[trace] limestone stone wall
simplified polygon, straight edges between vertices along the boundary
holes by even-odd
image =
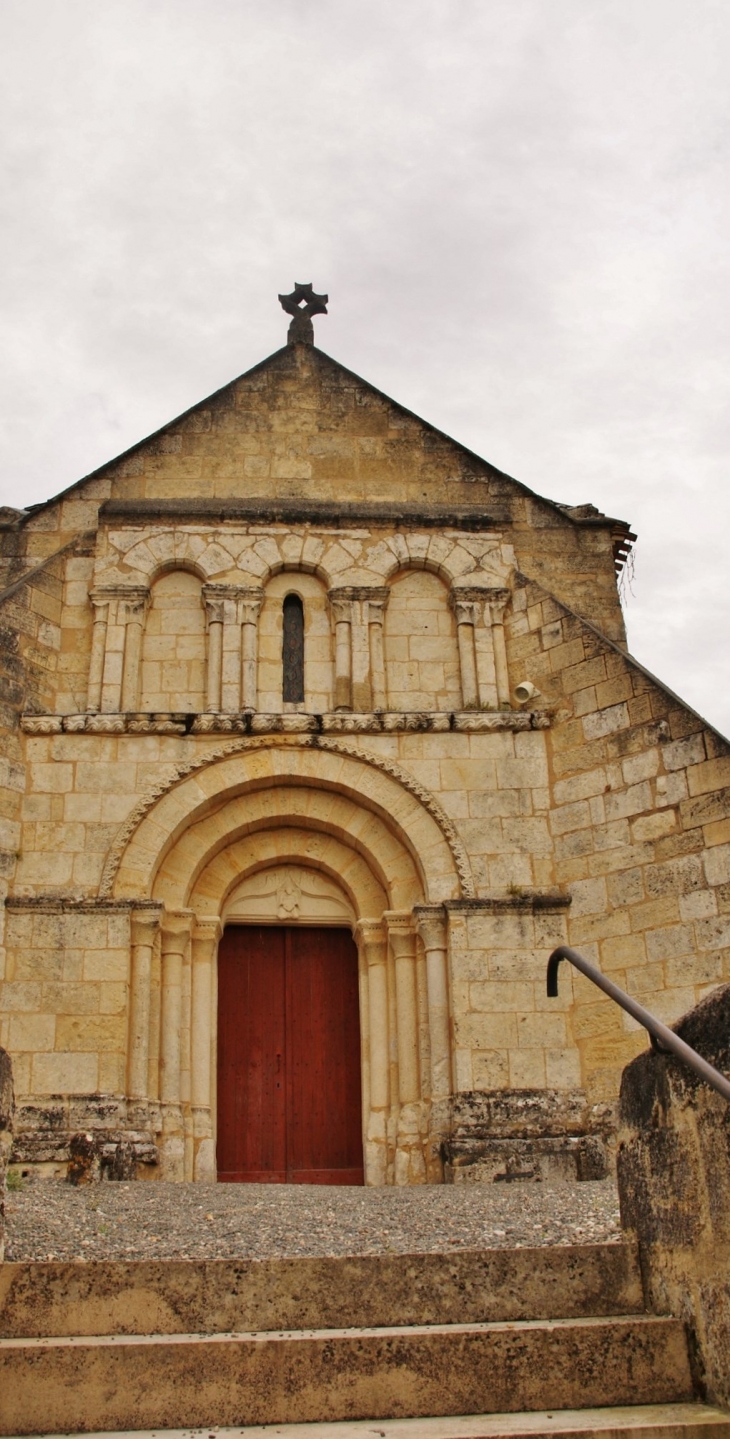
[[[672,1021],[730,975],[730,756],[727,743],[624,653],[612,552],[627,534],[613,520],[543,502],[370,390],[317,352],[291,348],[58,500],[13,523],[7,568],[32,567],[2,595],[4,765],[0,795],[7,933],[0,959],[0,1042],[12,1053],[19,1101],[16,1144],[23,1161],[63,1168],[79,1135],[91,1134],[96,1168],[205,1179],[214,1176],[217,943],[236,894],[282,895],[268,919],[298,921],[296,893],[319,894],[351,924],[359,950],[365,1154],[370,1183],[600,1172],[622,1069],[645,1045],[645,1035],[583,977],[563,974],[559,999],[546,999],[545,965],[556,943],[571,942],[664,1019]],[[282,605],[294,593],[304,604],[304,702],[282,699]],[[534,698],[521,706],[514,689],[529,680]]]
[[[690,1330],[698,1391],[710,1401],[727,1406],[730,1401],[730,1111],[727,1101],[697,1077],[681,1060],[652,1051],[635,1060],[624,1072],[621,1087],[618,1175],[623,1225],[639,1244],[647,1301],[656,1312],[680,1315]],[[716,989],[675,1026],[679,1036],[721,1072],[730,1072],[730,985]]]
[[[0,1264],[4,1258],[5,1242],[5,1199],[7,1166],[10,1155],[14,1112],[14,1099],[12,1069],[10,1058],[6,1051],[0,1047]]]
[[[520,1095],[550,1094],[555,1129],[567,1134],[586,1171],[593,1173],[581,1136],[603,1134],[622,1065],[644,1046],[644,1036],[582,978],[565,975],[559,1001],[545,998],[545,965],[552,947],[567,938],[670,1021],[727,974],[728,844],[723,743],[618,649],[535,585],[519,577],[498,592],[510,686],[527,677],[540,689],[536,710],[478,708],[468,709],[335,710],[337,626],[347,612],[349,683],[355,686],[357,625],[368,638],[359,682],[374,689],[372,625],[362,625],[362,597],[341,587],[334,603],[318,576],[290,570],[271,576],[252,600],[258,647],[256,699],[272,706],[243,718],[220,710],[188,715],[113,711],[28,715],[22,720],[27,786],[8,926],[0,1037],[13,1054],[21,1100],[20,1145],[40,1163],[60,1163],[76,1128],[105,1126],[111,1142],[155,1146],[160,1138],[160,1074],[165,981],[158,933],[149,949],[143,1086],[129,1092],[135,1010],[134,905],[159,902],[206,924],[220,924],[225,887],[190,889],[210,844],[237,877],[278,862],[328,864],[319,834],[338,836],[330,873],[342,884],[358,851],[369,875],[356,921],[383,925],[384,910],[413,914],[410,924],[418,1061],[404,1105],[399,1070],[395,939],[389,938],[390,1031],[395,1048],[381,1135],[372,1137],[374,1173],[395,1176],[399,1115],[410,1104],[424,1105],[402,1145],[425,1145],[423,1168],[404,1158],[405,1176],[439,1177],[444,1136],[463,1133],[448,1159],[454,1177],[524,1160]],[[455,602],[435,574],[395,566],[396,584],[412,592],[415,638],[430,624],[458,662],[458,680],[496,684],[498,644],[473,587]],[[281,601],[294,584],[304,599],[316,684],[299,714],[285,714],[281,699]],[[447,1080],[434,1092],[426,951],[417,906],[436,907],[447,985]],[[164,1153],[184,1155],[185,1105],[192,1105],[193,947],[182,961],[178,1106],[181,1149],[173,1132]],[[181,664],[177,646],[191,616],[211,600],[193,575],[171,571],[172,594],[196,595],[195,607],[171,607],[170,666]],[[501,1121],[509,1153],[484,1154],[493,1093],[513,1095],[512,1119]],[[326,779],[323,755],[339,749],[361,763],[351,782]],[[54,1120],[57,1142],[37,1141],[40,1118],[63,1097],[77,1107]],[[122,695],[127,670],[107,620],[108,674]],[[419,660],[399,677],[401,702],[425,698]],[[214,1122],[209,1080],[204,1120],[190,1140],[190,1165]],[[133,571],[142,672],[151,610],[137,607],[139,570]],[[447,1113],[452,1094],[469,1097],[468,1121]],[[376,630],[381,630],[391,591],[378,585]],[[238,757],[222,789],[214,777],[228,751]],[[127,876],[115,910],[114,885],[120,860]],[[490,669],[476,640],[481,632],[491,640]],[[390,774],[396,789],[376,800],[383,774]],[[428,878],[437,833],[444,858]],[[210,670],[210,613],[204,652],[206,689]],[[168,849],[176,833],[192,836],[187,849]],[[150,827],[138,860],[129,861],[145,824]],[[248,786],[251,793],[221,809],[222,799]],[[542,1169],[565,1162],[547,1146]],[[416,806],[405,828],[401,810],[407,795]],[[282,837],[274,851],[267,848],[273,823]],[[301,765],[311,754],[313,793]],[[238,841],[242,823],[251,835],[244,853]],[[461,541],[448,538],[450,564]],[[382,664],[391,667],[387,631]],[[251,754],[250,780],[240,765]]]
[[[141,691],[138,702],[140,710],[146,712],[201,712],[206,706],[205,682],[206,676],[206,632],[200,580],[186,570],[175,570],[160,577],[151,588],[149,611],[145,617],[141,665]]]
[[[423,570],[409,570],[400,574],[391,585],[384,625],[384,637],[388,708],[395,711],[408,709],[449,711],[461,709],[461,681],[455,622],[443,581],[437,576]]]
[[[275,503],[330,504],[345,512],[349,505],[389,508],[395,516],[405,508],[458,510],[508,525],[520,566],[619,641],[625,634],[615,583],[614,551],[629,528],[598,514],[590,505],[571,509],[550,503],[423,422],[314,348],[300,345],[287,347],[159,432],[26,518],[7,535],[15,568],[45,560],[74,538],[97,529],[100,505],[110,500],[149,502],[159,519],[165,507],[206,501],[219,509],[257,497]]]
[[[726,741],[620,650],[533,584],[524,581],[514,596],[508,634],[511,673],[522,673],[540,687],[555,715],[548,738],[551,802],[549,829],[555,883],[572,897],[567,919],[568,941],[666,1022],[673,1022],[730,974],[730,748]],[[599,996],[587,980],[575,976],[572,1028],[587,1091],[599,1100],[615,1095],[617,1066],[627,1063],[646,1041],[631,1019]]]
[[[330,712],[334,706],[334,673],[332,628],[328,607],[326,585],[312,574],[288,571],[271,577],[265,588],[259,624],[259,632],[256,707],[265,712],[280,713],[284,708],[282,696],[282,663],[283,601],[288,594],[295,593],[302,599],[305,619],[304,710],[315,713]]]

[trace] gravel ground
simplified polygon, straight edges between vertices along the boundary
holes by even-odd
[[[517,1247],[541,1244],[583,1244],[618,1240],[621,1236],[616,1187],[609,1181],[547,1187],[539,1184],[388,1188],[346,1188],[319,1186],[135,1183],[112,1182],[77,1189],[60,1180],[36,1180],[7,1195],[6,1259],[19,1261],[178,1258],[202,1259],[348,1255],[427,1252],[451,1248]]]

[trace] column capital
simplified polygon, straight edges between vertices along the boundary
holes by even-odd
[[[195,917],[192,910],[169,910],[165,909],[162,915],[161,920],[163,947],[172,950],[184,950],[190,938],[192,927]]]
[[[415,938],[415,931],[412,911],[385,911],[383,917],[387,928],[388,938],[396,959],[407,956],[412,955]]]
[[[131,619],[137,620],[142,618],[150,600],[150,590],[148,586],[115,584],[106,586],[94,586],[89,593],[90,602],[95,608],[100,609],[116,601],[119,622],[124,623]]]
[[[368,622],[382,623],[390,596],[390,589],[386,586],[381,587],[373,587],[363,592],[368,604]]]
[[[453,611],[458,625],[467,624],[473,626],[477,624],[483,612],[483,601],[472,591],[461,591],[451,590],[449,598],[451,607]]]
[[[148,587],[137,586],[120,590],[118,599],[124,607],[124,617],[127,622],[134,621],[141,622],[150,601],[150,591]]]
[[[500,620],[503,611],[511,597],[511,591],[505,587],[495,587],[494,586],[462,586],[453,588],[450,592],[450,601],[456,613],[458,607],[476,606],[476,619],[472,620],[464,607],[464,618],[462,622],[475,623],[483,616],[490,621]],[[457,612],[457,622],[459,617]]]
[[[492,623],[502,623],[505,610],[511,598],[511,591],[506,588],[495,588],[486,592],[486,599],[489,607]]]
[[[386,931],[382,919],[365,918],[358,921],[354,927],[353,934],[357,944],[361,945],[366,951],[369,964],[380,962],[385,963]],[[373,951],[382,951],[376,960],[371,957]]]
[[[105,585],[94,585],[89,592],[89,597],[92,603],[107,603],[115,599],[134,603],[148,600],[150,595],[149,585],[132,585],[120,583]]]
[[[95,619],[105,617],[98,613],[106,609],[107,611],[112,599],[116,597],[107,590],[101,589],[94,589],[89,591],[89,602],[97,613]]]
[[[223,926],[221,920],[218,916],[195,916],[192,923],[192,939],[207,941],[214,943],[218,941],[223,931]]]
[[[229,597],[226,586],[220,586],[212,584],[204,584],[201,589],[201,599],[206,615],[206,620],[208,625],[215,623],[223,623],[225,619],[225,602]]]
[[[238,609],[238,616],[240,624],[256,624],[265,598],[265,591],[259,587],[238,587],[236,594]]]
[[[133,944],[145,944],[152,945],[155,941],[161,923],[163,908],[161,903],[150,902],[133,909],[130,916],[131,938]]]
[[[353,618],[353,605],[357,597],[351,587],[342,587],[329,590],[327,595],[328,601],[332,609],[336,623],[346,622],[351,625]]]
[[[413,915],[419,935],[426,950],[435,949],[442,949],[446,947],[446,911],[442,903],[437,905],[422,905],[414,906]]]

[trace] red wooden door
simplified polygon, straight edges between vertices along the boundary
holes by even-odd
[[[222,1181],[363,1184],[357,951],[349,931],[339,929],[259,926],[227,927],[219,948],[218,1083],[218,1178]]]

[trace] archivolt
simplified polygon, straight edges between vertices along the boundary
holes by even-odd
[[[401,569],[425,568],[439,574],[446,584],[481,584],[503,586],[508,582],[510,567],[502,554],[498,535],[465,537],[434,530],[378,534],[363,540],[348,566],[339,532],[310,533],[220,529],[195,530],[170,528],[147,534],[118,554],[110,570],[108,556],[95,574],[94,584],[129,582],[148,584],[175,567],[188,569],[207,582],[225,577],[227,582],[263,587],[272,576],[286,569],[316,574],[326,585],[381,585],[390,581]]]
[[[355,801],[363,811],[379,812],[399,835],[420,871],[427,900],[474,896],[474,886],[467,854],[454,826],[434,796],[395,763],[336,739],[312,737],[305,741],[268,737],[239,739],[198,755],[186,764],[170,768],[140,800],[117,835],[106,861],[99,892],[100,897],[149,897],[159,865],[184,830],[237,794],[288,783],[334,790]],[[231,767],[230,762],[238,757],[244,766]]]
[[[208,857],[194,883],[178,896],[171,892],[163,877],[156,887],[156,896],[173,905],[191,908],[198,916],[222,914],[231,891],[252,874],[275,865],[290,864],[316,870],[336,880],[351,904],[358,918],[380,916],[386,908],[406,907],[409,900],[387,893],[366,860],[353,848],[331,833],[285,825],[273,830],[251,829]],[[206,840],[202,832],[197,839],[202,849]]]

